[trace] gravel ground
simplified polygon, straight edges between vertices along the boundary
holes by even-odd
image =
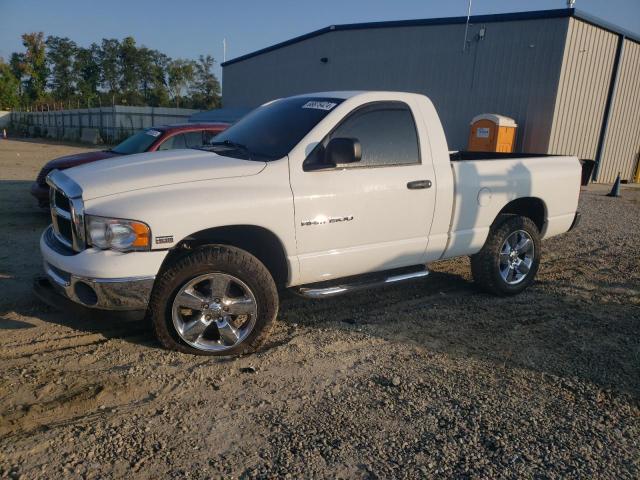
[[[279,321],[269,344],[258,354],[228,361],[196,357],[160,350],[145,323],[57,312],[38,302],[31,293],[31,280],[41,271],[37,238],[49,221],[28,194],[29,184],[44,161],[79,148],[0,139],[0,477],[17,478],[399,478],[638,478],[640,474],[640,241],[640,189],[624,188],[620,200],[604,196],[608,187],[594,185],[581,194],[583,222],[579,230],[544,242],[544,255],[537,283],[521,296],[507,299],[492,298],[473,289],[466,258],[432,265],[434,275],[415,283],[316,302],[289,296],[283,297]]]

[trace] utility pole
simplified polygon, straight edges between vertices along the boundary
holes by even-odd
[[[468,4],[467,19],[465,29],[465,33],[463,47],[463,54],[466,50],[469,25],[471,13],[472,0],[468,0]]]

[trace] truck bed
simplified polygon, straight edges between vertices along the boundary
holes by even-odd
[[[580,185],[580,165],[576,157],[569,156],[511,153],[479,152],[455,152],[451,157],[451,169],[453,174],[454,188],[453,212],[451,222],[450,240],[444,256],[448,258],[473,253],[482,249],[492,223],[503,207],[515,199],[536,199],[542,202],[545,225],[539,225],[544,238],[567,231],[573,221],[577,207]]]

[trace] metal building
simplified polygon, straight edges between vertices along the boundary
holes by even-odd
[[[495,15],[472,16],[465,40],[466,17],[368,23],[331,26],[223,63],[224,107],[254,107],[274,98],[312,91],[373,89],[378,90],[397,90],[424,93],[432,99],[442,119],[451,149],[466,149],[470,121],[477,114],[491,112],[513,117],[519,125],[516,146],[519,151],[577,155],[597,162],[594,178],[602,182],[612,182],[620,171],[622,178],[632,181],[637,174],[640,149],[640,37],[575,9],[563,9]]]

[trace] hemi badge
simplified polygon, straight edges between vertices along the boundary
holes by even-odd
[[[156,237],[155,243],[158,244],[162,244],[173,243],[173,237],[172,235],[170,236],[162,236]]]
[[[353,215],[348,215],[350,216],[334,217],[319,216],[312,220],[306,220],[301,222],[301,226],[322,225],[327,224],[331,224],[341,222],[348,222],[354,219]]]

